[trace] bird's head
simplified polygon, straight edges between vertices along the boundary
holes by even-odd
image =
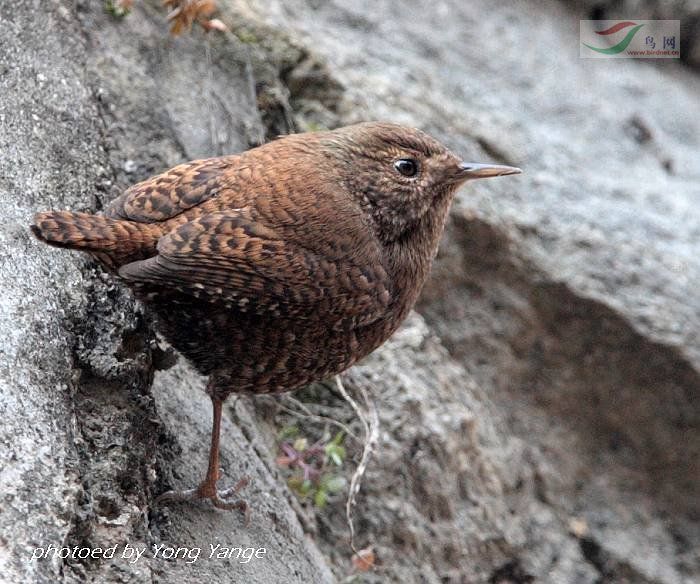
[[[333,161],[332,167],[343,187],[353,194],[377,225],[381,238],[387,241],[395,240],[414,227],[433,210],[443,214],[458,187],[467,180],[520,173],[518,168],[489,164],[466,163],[435,139],[419,130],[395,124],[376,122],[366,122],[319,134],[324,155]]]

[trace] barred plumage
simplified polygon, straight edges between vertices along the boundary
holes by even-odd
[[[31,230],[48,244],[90,252],[131,287],[139,298],[156,313],[161,333],[203,373],[210,376],[208,391],[214,403],[215,418],[207,477],[197,490],[167,495],[169,499],[206,497],[221,508],[243,507],[242,503],[227,503],[217,494],[218,462],[218,418],[223,400],[232,392],[275,392],[291,390],[342,371],[380,345],[396,329],[415,302],[428,273],[454,193],[464,180],[520,172],[507,166],[465,164],[434,139],[417,130],[386,123],[364,123],[333,131],[287,136],[242,154],[185,163],[128,189],[100,215],[62,211],[39,213]]]

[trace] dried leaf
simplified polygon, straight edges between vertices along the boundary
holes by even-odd
[[[186,27],[186,22],[182,19],[176,19],[171,26],[170,32],[173,36],[177,36],[183,32]]]
[[[229,30],[221,20],[207,18],[215,12],[217,8],[215,0],[163,0],[162,5],[171,9],[167,19],[172,23],[170,33],[176,36],[186,30],[189,31],[195,22],[199,24],[206,31],[215,30],[224,31]]]
[[[353,555],[352,560],[353,567],[358,571],[362,572],[366,572],[374,568],[375,562],[375,555],[372,548],[368,547],[359,551]]]
[[[202,27],[207,31],[216,30],[222,32],[226,32],[229,30],[225,23],[218,19],[211,19],[202,23]]]
[[[195,9],[197,17],[204,16],[208,16],[212,14],[216,9],[216,4],[215,0],[200,0],[195,3]]]

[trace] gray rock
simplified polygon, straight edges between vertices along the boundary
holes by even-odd
[[[0,16],[7,31],[0,41],[0,147],[3,159],[0,182],[4,218],[1,234],[2,329],[0,459],[2,486],[0,509],[0,579],[4,582],[140,582],[145,581],[186,582],[205,579],[210,582],[328,582],[332,577],[314,544],[306,538],[285,496],[260,458],[247,448],[248,439],[227,425],[223,464],[231,481],[247,473],[255,480],[244,495],[254,508],[252,527],[246,529],[240,516],[195,506],[164,509],[154,506],[153,497],[172,485],[194,486],[205,466],[210,420],[201,380],[184,366],[158,376],[152,393],[151,385],[162,351],[130,294],[83,256],[45,248],[30,238],[27,229],[34,211],[49,208],[97,208],[135,179],[184,160],[219,152],[241,150],[262,139],[262,128],[251,91],[248,67],[234,41],[212,40],[210,64],[200,35],[172,41],[167,35],[161,10],[139,5],[127,21],[108,18],[100,5],[79,4],[75,14],[68,3],[41,4],[26,2],[0,7]],[[61,559],[49,550],[46,558],[32,559],[33,551],[48,547],[117,548],[115,559]],[[211,546],[265,548],[263,559],[207,558]],[[203,550],[175,560],[154,556],[153,545]],[[122,558],[125,545],[148,550],[138,562]]]
[[[501,558],[486,548],[475,554],[468,537],[456,538],[454,529],[469,529],[471,521],[449,516],[447,532],[433,532],[429,549],[421,546],[428,529],[402,550],[387,526],[375,520],[370,530],[383,546],[382,564],[396,580],[431,565],[435,577],[471,581],[578,581],[689,582],[699,577],[698,460],[700,441],[697,395],[700,390],[700,262],[699,126],[700,86],[691,71],[676,62],[588,61],[578,59],[578,14],[561,5],[437,2],[428,11],[421,6],[378,2],[308,3],[294,2],[258,4],[257,18],[305,40],[327,63],[327,71],[346,90],[336,107],[338,124],[364,119],[387,119],[417,125],[437,135],[469,159],[489,159],[522,166],[526,172],[516,179],[485,181],[465,186],[419,309],[454,358],[465,369],[463,386],[490,416],[476,415],[480,425],[492,423],[501,443],[486,455],[487,439],[480,436],[475,449],[492,461],[487,478],[508,486],[501,495],[513,507],[506,512],[493,501],[477,505],[493,522]],[[433,512],[415,507],[409,487],[423,494],[417,499],[456,501],[444,460],[432,444],[415,452],[430,462],[434,481],[414,476],[412,483],[384,491],[382,504],[406,509],[409,519],[399,525],[411,530]],[[456,400],[431,385],[431,395],[449,411],[460,411]],[[455,566],[435,559],[436,550],[451,545]],[[433,405],[423,395],[415,419],[420,421]],[[368,518],[383,517],[375,501],[366,501]],[[422,391],[419,384],[404,383],[405,400]],[[422,369],[403,364],[411,379],[420,379]],[[467,483],[479,489],[479,476],[470,468]],[[482,390],[478,395],[469,389],[471,376]],[[443,380],[444,368],[432,365],[435,376]],[[398,453],[390,445],[383,459]],[[384,407],[402,410],[393,400]]]
[[[3,423],[0,427],[0,574],[8,581],[324,582],[336,580],[430,582],[695,582],[700,576],[698,513],[698,396],[700,360],[699,160],[698,79],[678,63],[578,60],[578,13],[563,4],[520,3],[513,5],[448,0],[431,4],[352,1],[326,3],[290,1],[219,3],[234,35],[167,37],[158,3],[143,2],[124,20],[114,20],[90,3],[1,6],[0,18],[12,32],[0,37],[0,193],[6,218],[1,241]],[[522,177],[474,183],[463,189],[419,310],[390,341],[344,377],[348,388],[367,387],[380,409],[381,439],[354,508],[358,547],[373,547],[377,570],[354,575],[341,494],[321,510],[291,495],[275,462],[279,429],[292,421],[314,440],[328,433],[326,425],[289,415],[276,400],[243,398],[229,405],[224,425],[222,463],[229,481],[248,473],[254,480],[244,495],[255,509],[250,529],[238,517],[199,506],[157,508],[152,499],[166,488],[192,486],[204,468],[210,416],[201,381],[184,362],[165,372],[166,351],[129,293],[82,256],[47,249],[30,240],[25,229],[33,211],[46,208],[99,208],[132,182],[186,159],[246,148],[277,132],[338,125],[363,119],[385,119],[422,126],[471,159],[520,164]],[[177,546],[242,545],[267,548],[265,561],[158,559],[149,554],[140,561],[30,560],[32,548],[49,545],[107,546]],[[318,385],[296,396],[315,412],[332,416],[362,434],[352,411],[331,388]],[[349,459],[357,459],[361,445],[347,438]]]

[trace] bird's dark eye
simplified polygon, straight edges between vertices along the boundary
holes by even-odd
[[[402,175],[406,177],[414,177],[418,172],[418,162],[413,159],[399,159],[394,162],[394,166],[397,171]]]

